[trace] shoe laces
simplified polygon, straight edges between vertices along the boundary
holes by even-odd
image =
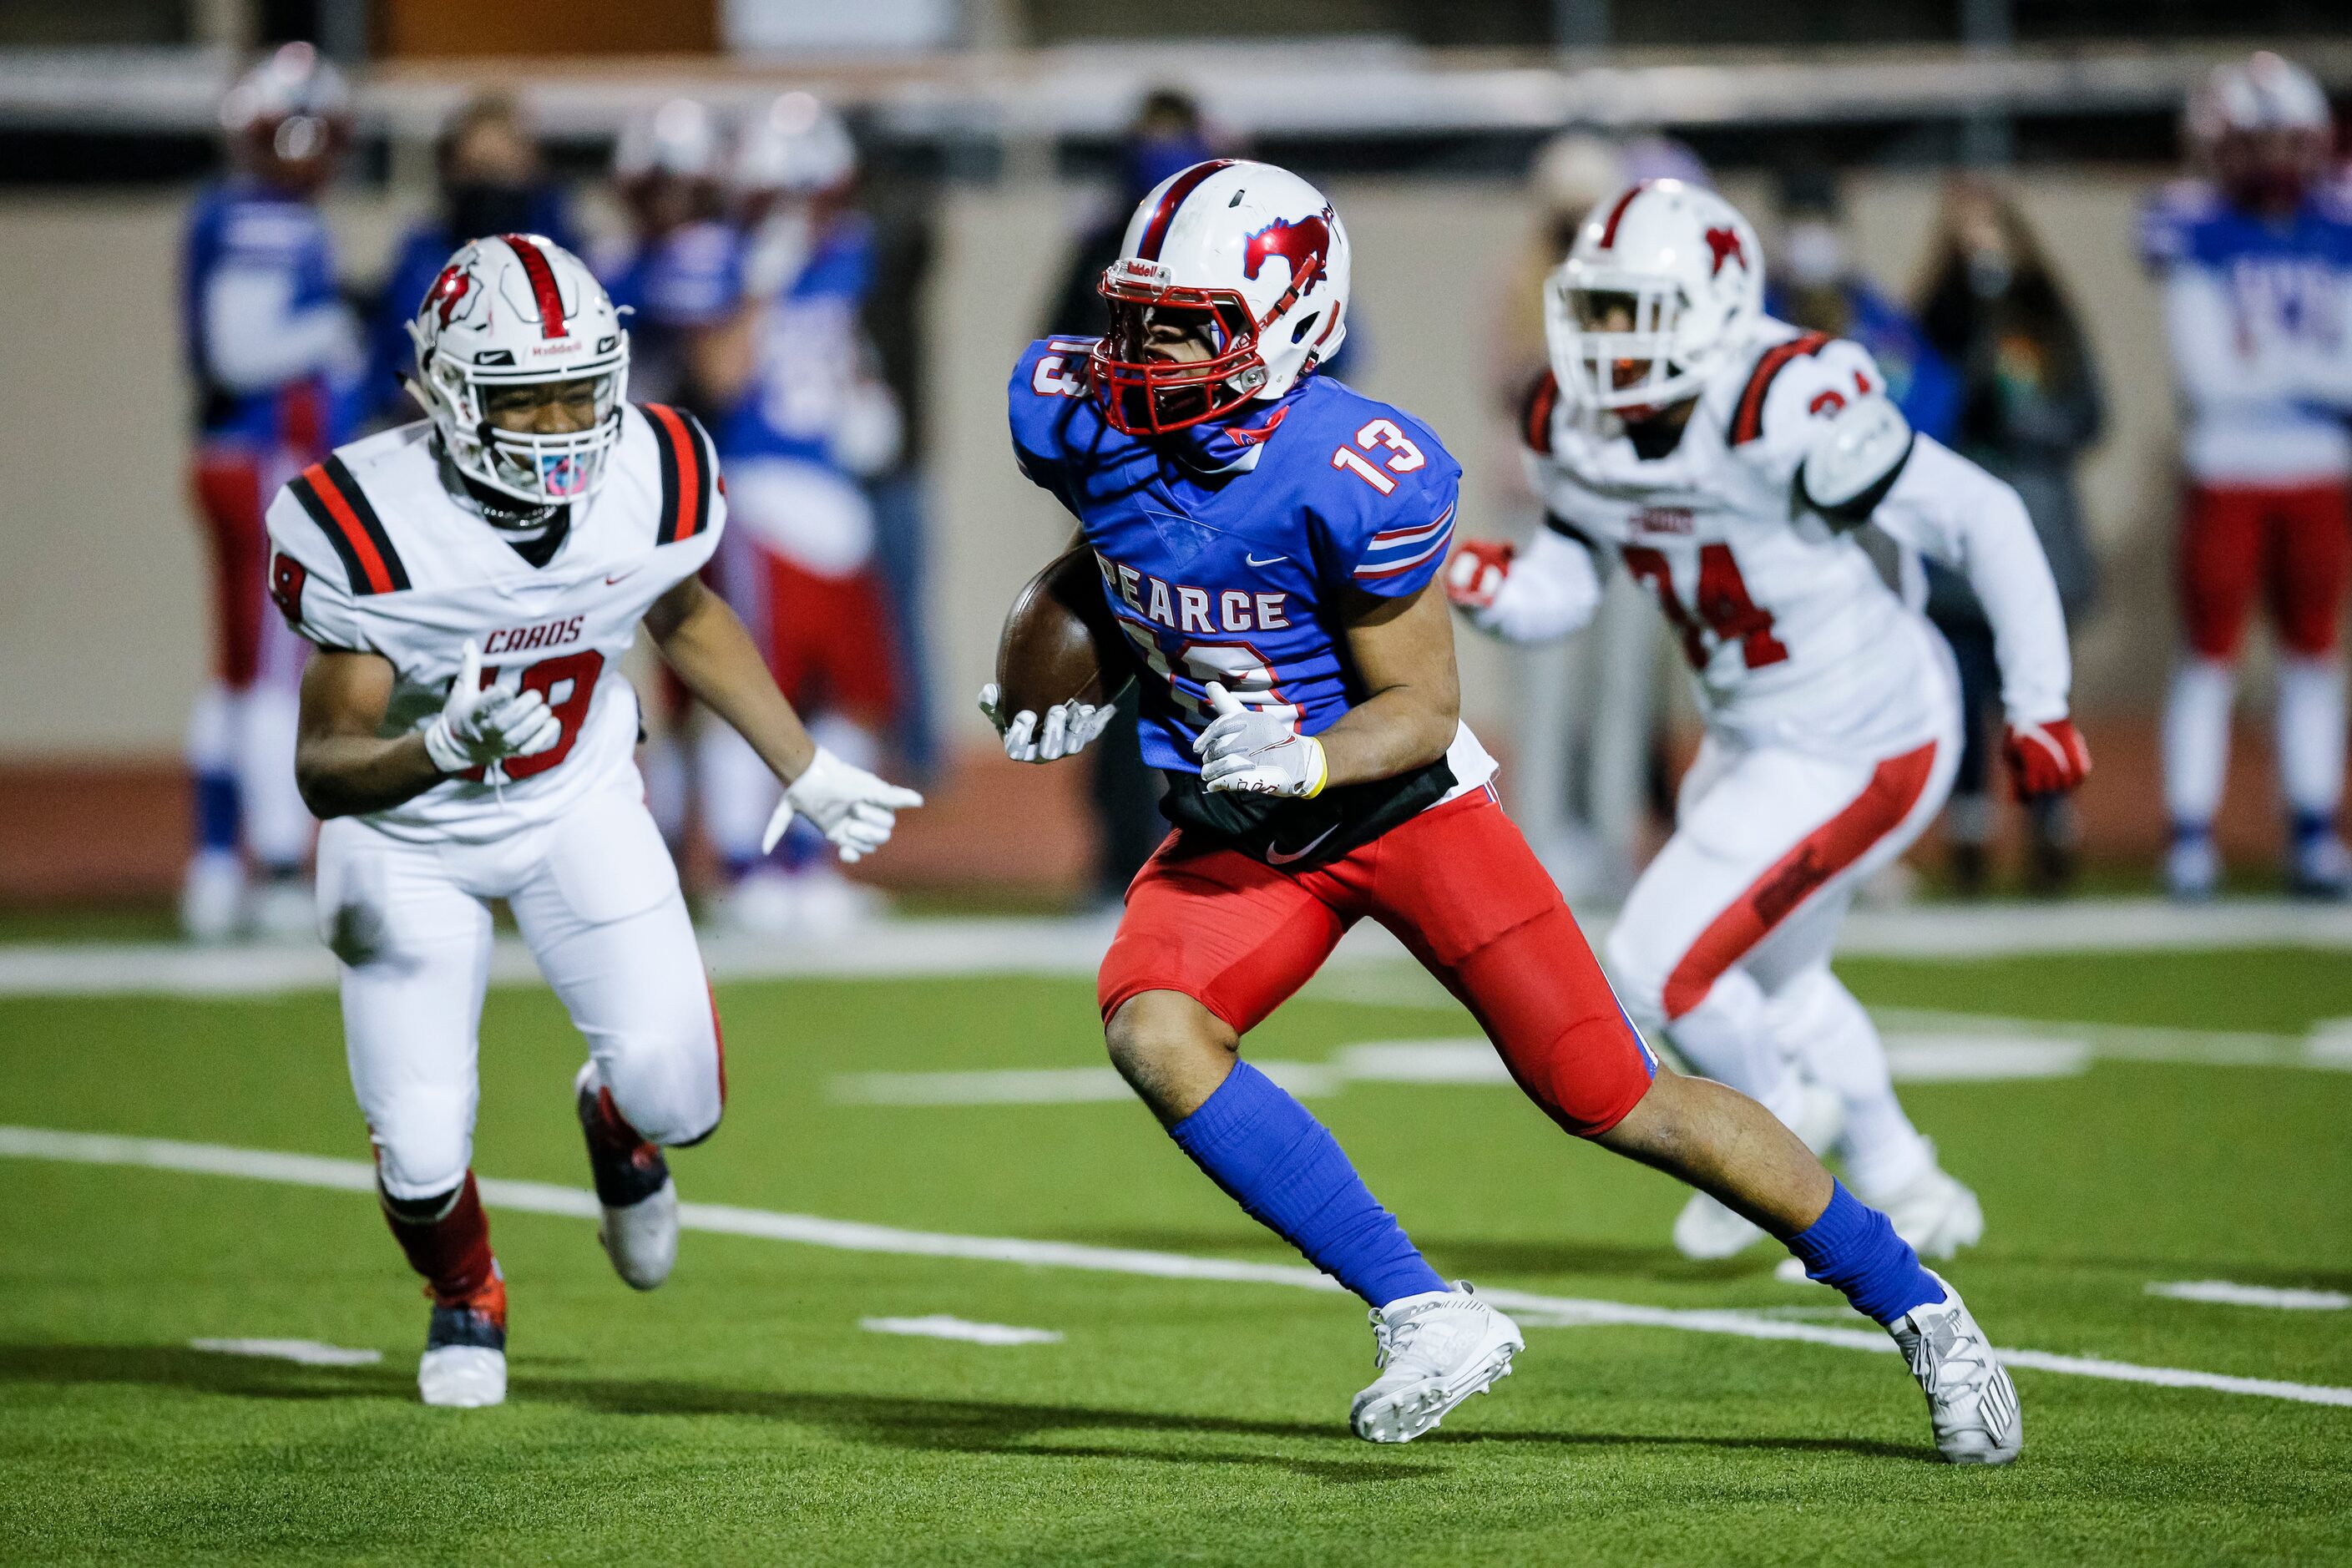
[[[1939,1403],[1949,1404],[1976,1394],[1995,1370],[1988,1343],[1981,1335],[1964,1331],[1958,1311],[1936,1312],[1923,1320],[1915,1315],[1914,1321],[1919,1327],[1909,1355],[1916,1374],[1921,1378]]]
[[[1412,1353],[1431,1314],[1445,1309],[1465,1305],[1470,1295],[1466,1286],[1447,1296],[1423,1301],[1393,1315],[1381,1309],[1371,1310],[1368,1317],[1375,1334],[1376,1369],[1384,1370],[1397,1360]]]

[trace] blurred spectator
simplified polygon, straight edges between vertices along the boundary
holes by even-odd
[[[561,191],[544,177],[538,146],[514,100],[496,92],[477,99],[460,110],[438,139],[436,210],[415,223],[400,239],[378,296],[372,323],[366,416],[383,425],[407,423],[418,413],[401,384],[415,356],[406,329],[425,293],[457,249],[476,237],[510,232],[540,234],[568,249],[578,250]]]
[[[2221,871],[2210,832],[2226,774],[2236,661],[2257,593],[2267,593],[2280,645],[2275,737],[2283,791],[2291,814],[2289,885],[2301,894],[2335,899],[2352,893],[2352,861],[2336,830],[2346,752],[2344,673],[2336,645],[2352,551],[2352,210],[2324,186],[2333,130],[2326,100],[2309,73],[2273,54],[2219,68],[2189,105],[2186,130],[2201,179],[2169,189],[2151,205],[2145,231],[2147,258],[2162,281],[2167,330],[2185,417],[2183,457],[2189,482],[2178,562],[2186,648],[2175,674],[2165,721],[2165,793],[2174,832],[2166,873],[2175,897],[2201,900],[2213,892]]]
[[[728,170],[729,216],[741,240],[740,303],[725,328],[704,340],[695,370],[729,481],[730,526],[719,560],[721,589],[761,645],[779,684],[824,745],[859,766],[875,766],[896,705],[891,621],[876,558],[876,515],[863,481],[895,464],[902,437],[901,416],[862,327],[877,261],[873,226],[855,204],[857,153],[839,117],[808,92],[784,93],[741,129]],[[760,837],[780,794],[773,775],[730,726],[706,725],[698,752],[705,825],[731,879],[723,911],[731,923],[754,931],[834,934],[872,909],[877,896],[842,879],[823,835],[796,819],[770,864],[761,855]]]
[[[1093,338],[1107,331],[1107,310],[1097,289],[1104,272],[1120,255],[1124,233],[1137,205],[1160,182],[1215,154],[1197,102],[1181,89],[1159,89],[1147,95],[1127,132],[1119,154],[1118,188],[1110,203],[1076,238],[1042,331],[1050,336]],[[1135,695],[1131,689],[1120,700],[1118,716],[1091,750],[1090,790],[1103,833],[1092,888],[1097,900],[1116,906],[1129,884],[1165,836],[1169,826],[1158,809],[1164,784],[1160,773],[1143,764],[1136,727]]]
[[[181,296],[185,349],[197,398],[193,486],[213,566],[216,662],[191,721],[186,754],[194,780],[196,848],[186,873],[180,914],[186,931],[202,940],[222,940],[250,925],[268,934],[297,936],[316,929],[300,871],[313,825],[294,787],[293,757],[303,645],[265,605],[268,551],[263,512],[271,496],[303,466],[324,458],[338,439],[362,370],[357,328],[341,299],[328,233],[315,205],[349,139],[349,97],[341,78],[309,44],[288,44],[245,75],[221,106],[232,174],[200,195],[187,221],[182,260]],[[246,851],[266,879],[247,899]]]
[[[1778,239],[1768,271],[1767,311],[1796,325],[1856,342],[1870,353],[1887,379],[1887,392],[1916,429],[1948,443],[1957,426],[1960,395],[1959,378],[1902,306],[1881,290],[1853,264],[1843,231],[1843,207],[1836,176],[1825,168],[1804,164],[1783,172]]]
[[[615,151],[614,183],[632,226],[623,243],[597,258],[597,269],[615,305],[628,310],[632,341],[631,395],[635,400],[678,403],[708,416],[709,400],[696,378],[715,335],[734,319],[742,297],[744,247],[726,217],[723,181],[726,150],[721,126],[709,107],[692,99],[675,99],[625,126]]]
[[[2074,468],[2082,452],[2099,438],[2104,415],[2098,374],[2074,310],[2020,209],[2005,194],[1979,178],[1963,176],[1948,184],[1919,314],[1927,342],[1958,372],[1960,393],[1952,446],[2017,489],[2032,519],[2071,626],[2094,598],[2096,569],[2084,532]],[[2000,679],[1991,630],[1982,606],[1961,574],[1930,563],[1928,613],[1951,645],[1960,676],[1964,749],[1945,818],[1954,882],[1967,894],[1985,889],[1992,816],[1992,754],[2001,726]],[[2030,885],[2042,893],[2060,891],[2073,878],[2078,833],[2069,799],[2047,796],[2029,803]]]

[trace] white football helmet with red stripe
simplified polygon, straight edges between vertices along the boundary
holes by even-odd
[[[1637,181],[1594,206],[1566,258],[1546,283],[1546,321],[1549,356],[1559,385],[1569,397],[1594,407],[1622,410],[1667,405],[1697,395],[1709,376],[1748,346],[1763,317],[1763,268],[1757,236],[1743,216],[1715,193],[1678,179]]]
[[[435,281],[407,327],[416,349],[417,374],[410,384],[432,418],[448,458],[466,478],[527,506],[542,508],[585,499],[601,484],[611,451],[620,438],[629,358],[629,339],[605,290],[582,261],[542,236],[504,235],[474,240],[457,250]],[[594,423],[583,429],[558,434],[498,429],[488,420],[485,395],[492,388],[578,382],[593,382]]]
[[[1125,233],[1120,258],[1106,269],[1098,289],[1109,303],[1111,330],[1091,354],[1092,385],[1110,425],[1129,434],[1151,434],[1185,427],[1255,400],[1277,399],[1339,349],[1345,336],[1350,268],[1348,237],[1330,203],[1315,186],[1284,169],[1251,161],[1215,159],[1194,164],[1160,183],[1140,203]],[[1208,342],[1208,358],[1189,361],[1155,357],[1146,348],[1153,327],[1173,323],[1199,329]]]

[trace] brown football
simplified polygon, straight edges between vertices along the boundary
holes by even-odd
[[[1093,552],[1080,545],[1055,559],[1017,594],[1004,623],[995,667],[1003,710],[1008,717],[1024,710],[1043,714],[1049,707],[1074,699],[1097,704],[1120,692],[1133,677],[1134,664],[1125,637],[1105,599]]]

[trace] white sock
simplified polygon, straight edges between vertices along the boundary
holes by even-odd
[[[1887,1192],[1908,1183],[1931,1163],[1931,1152],[1905,1112],[1893,1089],[1883,1043],[1868,1015],[1824,963],[1804,971],[1771,997],[1769,1008],[1772,1029],[1810,1077],[1841,1097],[1847,1122],[1843,1141],[1849,1184],[1858,1192]]]
[[[781,795],[781,786],[748,742],[729,725],[715,722],[705,726],[697,744],[696,761],[704,829],[722,860],[730,868],[740,868],[760,858],[760,840]]]
[[[1700,1074],[1733,1088],[1759,1101],[1785,1124],[1793,1124],[1802,1107],[1802,1084],[1772,1032],[1762,991],[1747,971],[1733,967],[1717,979],[1704,1001],[1664,1026],[1667,1038]]]
[[[2229,759],[2231,706],[2235,671],[2225,662],[2190,656],[2182,661],[2173,678],[2163,723],[2163,745],[2166,804],[2172,823],[2201,829],[2209,826],[2219,808]]]
[[[2290,657],[2281,658],[2277,679],[2276,741],[2283,793],[2297,818],[2334,818],[2340,802],[2344,779],[2347,731],[2344,664],[2333,656],[2312,658]]]
[[[236,762],[246,842],[258,864],[278,872],[299,868],[309,850],[315,825],[299,795],[295,777],[294,760],[300,700],[294,690],[263,683],[234,698],[236,742]]]

